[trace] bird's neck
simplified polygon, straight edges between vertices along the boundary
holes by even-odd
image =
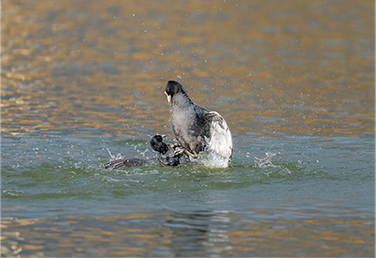
[[[183,93],[179,93],[174,96],[172,100],[172,106],[180,106],[184,107],[186,104],[193,103],[187,94],[185,92]]]

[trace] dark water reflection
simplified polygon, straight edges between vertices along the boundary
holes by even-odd
[[[2,221],[2,255],[9,256],[140,256],[373,256],[374,250],[374,136],[375,128],[374,1],[298,1],[122,1],[13,1],[1,1],[1,43]],[[171,78],[183,83],[194,101],[200,105],[219,112],[225,117],[233,133],[235,145],[234,157],[228,168],[211,168],[202,163],[175,169],[155,165],[127,170],[104,171],[102,164],[109,159],[106,148],[133,157],[153,157],[147,141],[155,133],[168,134],[170,142],[173,137],[169,119],[169,107],[163,93],[166,82]],[[273,159],[274,167],[259,168],[254,165],[254,157],[263,155],[267,150],[277,154]]]

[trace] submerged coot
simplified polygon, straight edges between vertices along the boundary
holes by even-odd
[[[131,167],[142,166],[142,165],[154,163],[158,161],[162,167],[171,166],[176,166],[180,164],[185,164],[190,162],[189,156],[185,152],[183,148],[178,143],[172,144],[167,145],[167,144],[163,142],[164,135],[156,135],[151,138],[150,144],[153,150],[159,153],[157,158],[145,159],[134,158],[128,159],[120,159],[109,162],[104,165],[106,169],[110,168],[114,169],[127,167]]]
[[[105,164],[105,169],[111,168],[114,169],[126,167],[132,167],[141,166],[147,164],[155,163],[156,162],[156,158],[148,159],[130,158],[132,159],[120,159],[109,162]]]
[[[151,139],[150,144],[153,150],[159,152],[158,158],[157,158],[159,162],[162,167],[169,166],[176,166],[180,164],[185,164],[190,162],[189,156],[185,153],[184,149],[178,143],[166,145],[163,141],[164,135],[159,135],[157,134]]]
[[[224,158],[231,158],[233,149],[233,143],[231,133],[224,118],[218,113],[214,111],[209,111],[194,104],[189,97],[181,84],[175,81],[168,81],[165,91],[169,104],[171,101],[171,121],[174,133],[177,140],[190,156],[197,158],[199,152],[205,149],[206,143],[205,137],[210,138],[210,140],[208,144],[210,148]]]
[[[150,142],[151,148],[159,153],[157,158],[159,163],[162,167],[172,166],[176,166],[181,164],[185,164],[190,162],[189,157],[185,152],[183,148],[177,143],[167,145],[167,144],[163,142],[164,135],[157,134],[152,138]]]

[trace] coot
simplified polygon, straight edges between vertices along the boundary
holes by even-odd
[[[150,142],[150,144],[153,150],[159,153],[157,158],[143,159],[136,158],[126,159],[120,159],[109,162],[104,165],[106,169],[110,168],[114,169],[128,167],[133,167],[140,166],[157,162],[163,167],[170,166],[176,166],[181,164],[185,164],[190,162],[189,156],[185,152],[183,148],[181,147],[179,143],[171,144],[167,145],[167,144],[163,142],[164,135],[158,135],[153,136]]]
[[[171,166],[177,166],[177,165],[189,163],[190,161],[189,157],[179,143],[176,143],[167,145],[167,144],[163,142],[164,135],[161,135],[157,134],[151,139],[150,144],[153,150],[159,152],[159,154],[157,158],[159,163],[162,167]]]
[[[165,90],[168,102],[171,103],[171,121],[173,130],[176,138],[180,144],[191,157],[197,158],[199,152],[203,151],[207,144],[205,137],[210,139],[208,144],[210,149],[217,153],[223,158],[228,159],[232,157],[233,147],[232,135],[226,122],[220,114],[214,111],[209,111],[193,103],[181,84],[175,81],[170,80],[167,84]]]

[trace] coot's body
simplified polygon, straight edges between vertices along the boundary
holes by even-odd
[[[205,137],[210,139],[208,144],[211,149],[222,157],[228,159],[232,157],[233,143],[231,133],[224,118],[218,113],[214,111],[209,111],[193,103],[181,84],[175,81],[168,81],[165,91],[168,100],[171,104],[171,122],[174,133],[177,140],[190,156],[197,158],[199,152],[203,151],[207,144]]]

